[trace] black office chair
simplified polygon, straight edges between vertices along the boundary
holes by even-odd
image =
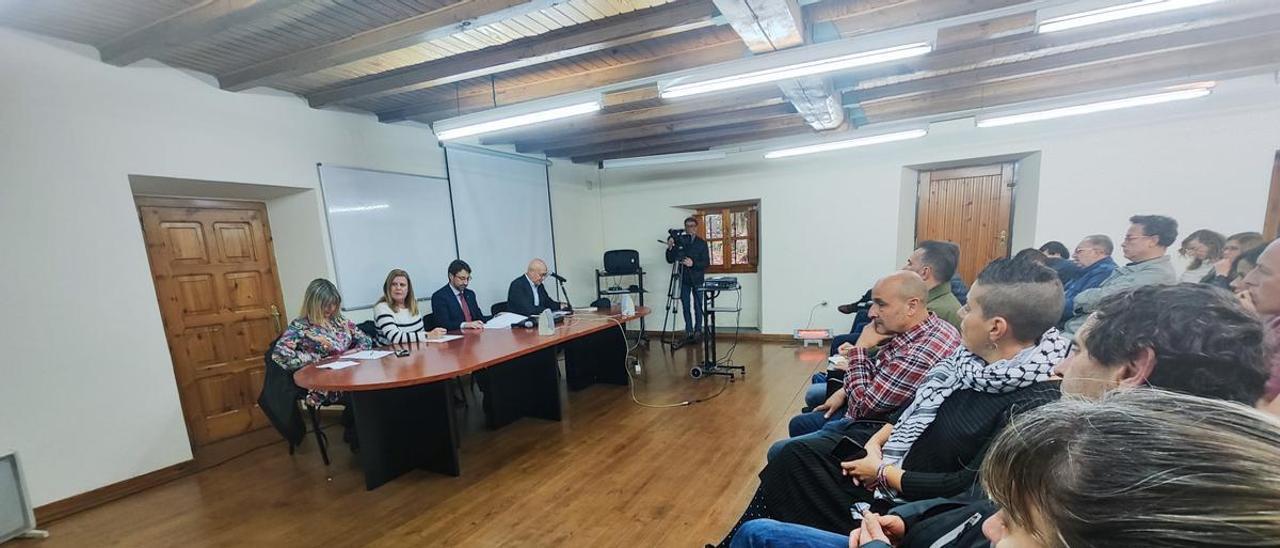
[[[372,320],[367,320],[357,325],[358,329],[371,338],[376,341],[380,341],[380,332],[377,327],[375,322]]]
[[[282,367],[272,359],[272,352],[278,339],[268,347],[264,357],[265,373],[263,387],[258,400],[260,407],[271,423],[288,443],[291,456],[306,436],[306,428],[298,405],[301,401],[308,411],[312,429],[325,466],[331,465],[327,450],[327,436],[319,425],[319,407],[307,405],[305,401],[307,390],[299,387],[293,382],[293,372]]]
[[[424,316],[424,328],[429,331],[436,328],[441,326],[435,321],[434,313],[429,313]]]
[[[491,305],[491,316],[495,316],[503,312],[508,311],[508,303],[505,301],[501,302],[498,302]]]

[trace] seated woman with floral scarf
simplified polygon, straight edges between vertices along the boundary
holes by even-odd
[[[1014,416],[1059,398],[1058,382],[1050,381],[1053,367],[1066,357],[1070,343],[1053,328],[1064,304],[1061,284],[1054,270],[1030,261],[1000,259],[987,266],[979,276],[961,313],[961,334],[964,345],[929,371],[913,400],[894,425],[868,423],[854,441],[864,446],[867,456],[844,462],[832,455],[830,445],[791,443],[760,473],[761,484],[744,515],[721,545],[728,545],[737,527],[749,520],[764,517],[845,534],[859,524],[856,518],[866,506],[881,512],[906,501],[959,495],[973,488],[988,445]]]

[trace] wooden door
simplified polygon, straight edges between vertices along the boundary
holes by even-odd
[[[182,406],[193,447],[197,448],[262,428],[269,423],[255,402],[263,384],[265,352],[283,328],[283,306],[265,207],[262,203],[137,198],[138,209]]]
[[[999,164],[923,172],[919,174],[917,194],[918,201],[916,227],[916,241],[931,240],[949,241],[960,245],[960,256],[957,271],[967,284],[972,284],[978,273],[992,260],[1009,256],[1014,180],[1014,163]]]

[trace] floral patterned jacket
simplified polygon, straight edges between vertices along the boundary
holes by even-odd
[[[325,324],[314,324],[304,317],[293,319],[273,349],[272,359],[282,367],[288,370],[296,370],[316,361],[335,356],[351,350],[371,349],[374,345],[374,341],[360,330],[355,323],[338,314]]]

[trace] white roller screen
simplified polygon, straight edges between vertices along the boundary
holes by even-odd
[[[472,266],[474,279],[470,287],[476,291],[479,303],[487,313],[491,304],[506,300],[510,281],[525,272],[529,260],[536,257],[544,259],[551,270],[555,270],[549,191],[546,164],[451,147],[446,148],[458,242],[459,256]],[[548,278],[546,285],[553,298],[557,295],[554,281]]]

